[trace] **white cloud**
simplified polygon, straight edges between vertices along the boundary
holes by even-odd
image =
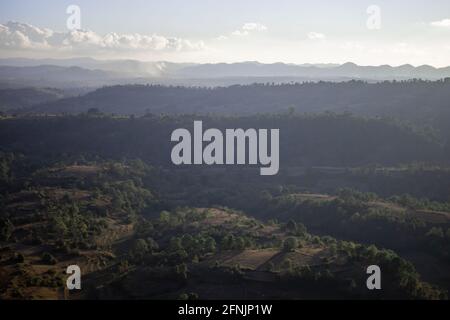
[[[266,31],[267,29],[267,27],[266,26],[259,23],[245,23],[242,27],[243,30],[252,31]]]
[[[0,24],[0,49],[23,50],[29,49],[40,50],[57,50],[68,51],[90,50],[95,52],[95,50],[146,51],[166,51],[201,50],[205,48],[205,44],[201,41],[193,42],[186,39],[171,37],[166,37],[158,35],[128,34],[109,33],[105,35],[100,35],[92,31],[86,30],[77,30],[65,32],[56,32],[49,29],[36,27],[28,24],[16,22],[9,22],[5,24]]]
[[[307,35],[310,40],[322,40],[326,38],[326,36],[324,34],[316,32],[309,32],[308,35]]]
[[[442,20],[431,22],[430,25],[436,27],[441,27],[450,28],[450,19],[442,19]]]
[[[254,32],[262,32],[267,30],[268,28],[264,25],[260,23],[251,22],[247,22],[249,23],[246,23],[239,29],[232,32],[231,35],[236,36],[247,36]]]
[[[231,34],[231,35],[236,36],[246,36],[250,34],[248,31],[244,30],[235,30],[237,31],[233,31]]]
[[[229,38],[227,36],[221,35],[215,39],[220,41],[224,40],[227,40]]]

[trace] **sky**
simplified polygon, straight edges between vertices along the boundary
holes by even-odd
[[[344,63],[349,61],[362,65],[394,65],[411,64],[416,66],[425,64],[441,67],[450,65],[450,0],[388,0],[351,0],[329,1],[273,0],[230,0],[226,1],[210,0],[167,0],[163,1],[135,0],[40,0],[0,0],[0,57],[57,58],[80,57],[92,57],[98,59],[135,59],[147,61],[162,61],[206,63],[252,61],[267,63]]]

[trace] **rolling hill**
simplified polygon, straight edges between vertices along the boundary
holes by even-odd
[[[45,113],[54,114],[67,113],[76,114],[86,112],[93,107],[102,112],[124,115],[165,114],[193,114],[248,115],[262,113],[284,113],[288,112],[305,113],[320,113],[329,111],[339,113],[349,112],[361,116],[394,118],[398,120],[412,122],[423,128],[429,128],[445,140],[450,134],[450,130],[446,124],[450,121],[450,109],[447,102],[450,101],[450,81],[438,81],[434,82],[422,81],[367,83],[359,81],[351,81],[339,83],[328,82],[274,85],[260,84],[211,88],[195,87],[180,87],[153,85],[131,85],[104,87],[83,96],[68,98],[36,105],[23,111],[30,113]]]

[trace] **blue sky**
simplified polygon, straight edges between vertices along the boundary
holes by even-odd
[[[32,56],[45,57],[90,56],[98,58],[134,58],[144,60],[165,60],[195,62],[228,62],[254,60],[265,62],[319,63],[340,63],[351,61],[361,64],[429,64],[437,66],[450,65],[450,0],[425,1],[421,0],[373,1],[360,0],[328,1],[258,0],[225,1],[199,0],[187,1],[175,0],[157,1],[131,0],[49,1],[14,0],[0,2],[0,21],[1,56]],[[81,10],[81,28],[87,32],[68,35],[66,7],[73,4],[78,5]],[[380,9],[380,28],[370,29],[366,26],[370,15],[366,11],[371,4]],[[33,33],[45,28],[55,33],[38,39],[27,36],[27,32]],[[8,21],[14,21],[33,26],[36,30],[17,25],[7,25]],[[113,32],[113,37],[104,38]]]

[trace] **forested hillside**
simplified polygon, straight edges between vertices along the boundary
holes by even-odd
[[[337,83],[327,82],[282,84],[278,85],[264,84],[257,84],[244,86],[238,85],[227,87],[206,88],[202,87],[176,87],[152,85],[132,85],[105,87],[82,96],[40,104],[26,110],[31,113],[83,113],[94,107],[101,112],[125,115],[143,115],[147,113],[160,114],[204,114],[247,115],[261,113],[295,112],[300,113],[318,113],[326,111],[355,113],[356,115],[390,117],[403,121],[409,121],[446,139],[450,134],[447,124],[450,119],[450,109],[447,102],[450,98],[450,81],[438,81],[434,82],[417,80],[412,81],[396,82],[366,83],[361,81]]]
[[[70,154],[98,154],[109,157],[139,157],[154,164],[171,165],[170,152],[174,144],[170,142],[170,134],[177,128],[186,128],[192,131],[194,120],[203,120],[205,131],[208,127],[221,129],[230,128],[281,128],[280,148],[281,170],[291,166],[332,166],[337,167],[375,165],[398,165],[404,163],[427,161],[442,163],[448,163],[448,150],[429,136],[416,132],[412,129],[384,120],[358,118],[353,116],[328,114],[315,116],[272,115],[240,117],[190,116],[149,116],[141,118],[127,117],[115,117],[99,114],[85,114],[77,116],[5,119],[0,124],[0,142],[4,150],[18,150],[25,153],[32,153],[43,157],[58,156],[63,153]]]

